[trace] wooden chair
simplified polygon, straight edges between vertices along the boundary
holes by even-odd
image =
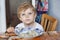
[[[43,14],[42,17],[41,21],[41,25],[42,25],[45,31],[54,31],[56,29],[57,21],[56,19],[46,14]]]

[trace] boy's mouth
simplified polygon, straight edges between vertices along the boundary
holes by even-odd
[[[30,21],[30,19],[26,19],[26,21]]]

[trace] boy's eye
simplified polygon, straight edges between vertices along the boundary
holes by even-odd
[[[33,13],[28,13],[31,15]]]
[[[25,14],[22,14],[23,17]]]

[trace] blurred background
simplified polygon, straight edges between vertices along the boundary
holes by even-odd
[[[60,0],[0,0],[0,28],[1,32],[5,32],[7,28],[11,26],[15,27],[17,24],[21,22],[17,17],[17,10],[18,6],[22,3],[27,2],[32,4],[36,10],[38,14],[36,19],[36,23],[37,21],[39,23],[41,19],[41,15],[44,13],[45,13],[57,19],[58,21],[57,27],[56,30],[59,31],[60,31],[60,7],[59,3],[60,5]],[[46,6],[43,5],[46,3],[47,3],[47,7],[46,5],[47,10],[43,9],[45,10],[38,10]],[[43,2],[46,1],[45,3]]]

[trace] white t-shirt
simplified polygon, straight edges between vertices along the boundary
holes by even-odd
[[[18,35],[29,32],[30,34],[32,31],[33,34],[32,35],[35,33],[37,33],[39,35],[41,35],[44,31],[42,26],[36,22],[35,21],[36,25],[35,27],[26,27],[25,28],[24,23],[22,23],[18,24],[15,28],[15,33]],[[34,33],[33,33],[33,32],[34,32]]]

